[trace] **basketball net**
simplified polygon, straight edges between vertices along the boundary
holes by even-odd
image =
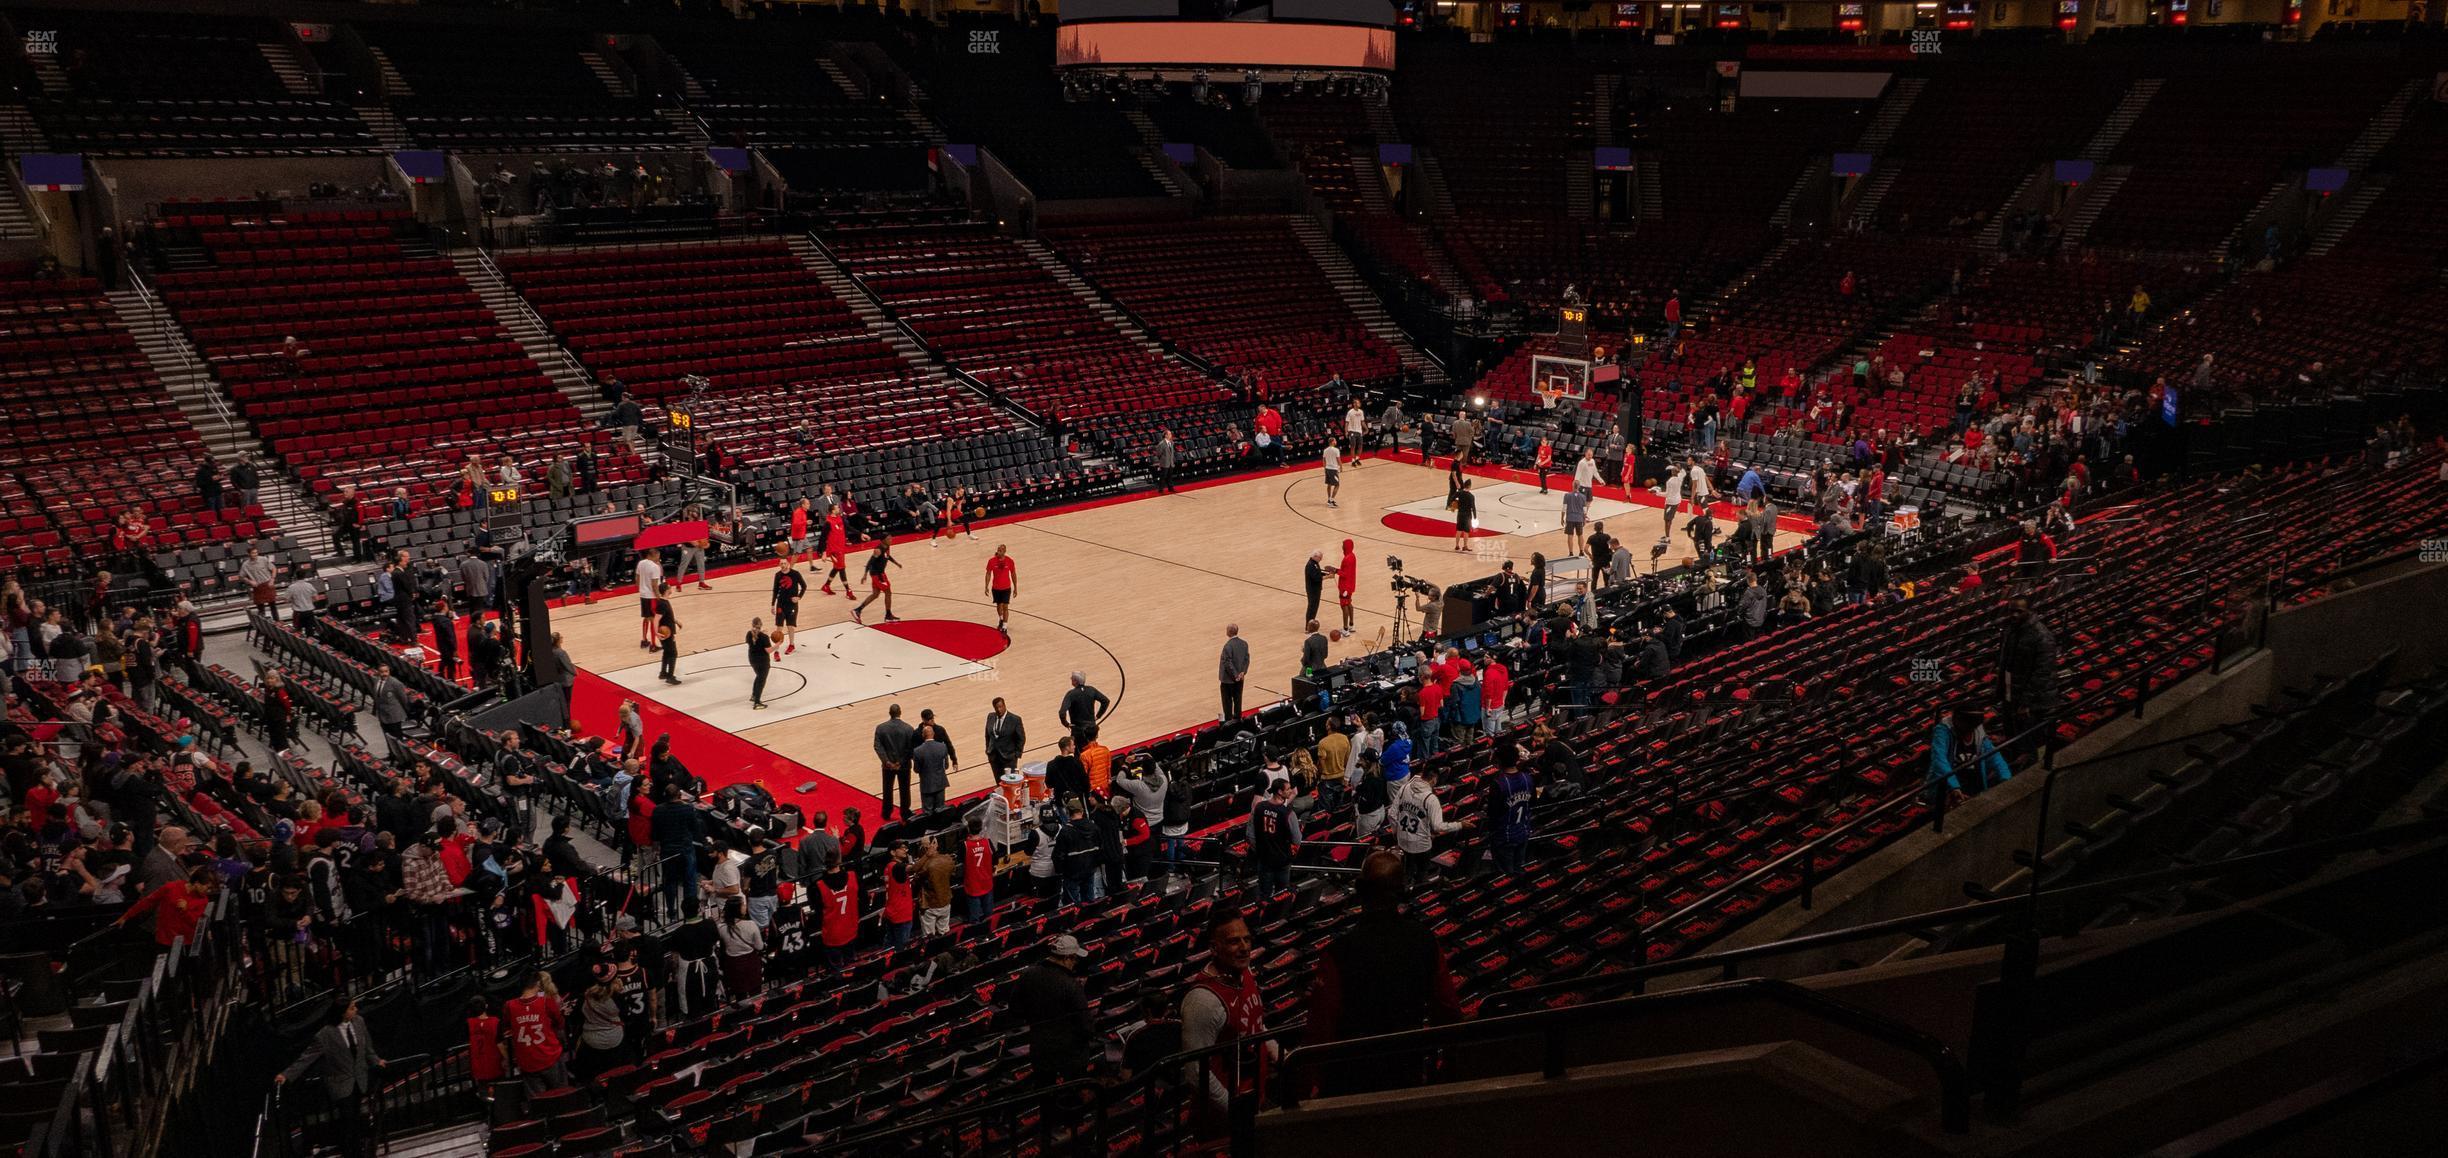
[[[1543,407],[1550,410],[1554,409],[1563,395],[1563,389],[1559,386],[1554,386],[1543,384],[1537,388],[1537,392],[1541,399]]]

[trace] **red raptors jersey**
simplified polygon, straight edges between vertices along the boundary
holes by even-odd
[[[884,906],[885,917],[888,922],[897,924],[906,923],[914,919],[915,911],[911,882],[908,876],[906,866],[896,865],[887,870]]]
[[[1212,963],[1193,978],[1192,987],[1206,990],[1215,996],[1225,1008],[1226,1021],[1215,1042],[1219,1045],[1263,1034],[1266,1003],[1253,972],[1246,969],[1231,977],[1219,974]],[[1209,1058],[1210,1072],[1229,1087],[1232,1083],[1232,1069],[1227,1052]],[[1258,1066],[1242,1069],[1242,1089],[1256,1088]]]
[[[992,891],[994,856],[990,842],[982,836],[973,836],[966,839],[964,846],[963,887],[965,895],[977,897],[990,895]]]
[[[844,885],[837,891],[820,878],[817,887],[819,902],[822,913],[821,940],[826,947],[837,948],[847,946],[856,939],[859,920],[857,882],[856,874],[844,874]]]
[[[535,1073],[548,1069],[564,1055],[561,1039],[562,1011],[557,998],[538,994],[534,997],[513,999],[504,1006],[511,1029],[512,1058],[521,1073]]]

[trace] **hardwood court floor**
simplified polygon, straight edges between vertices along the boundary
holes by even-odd
[[[1394,613],[1386,556],[1400,555],[1410,573],[1442,586],[1493,573],[1507,556],[1526,574],[1531,552],[1563,553],[1562,531],[1480,539],[1472,553],[1454,552],[1449,539],[1391,530],[1381,522],[1388,510],[1443,495],[1444,471],[1385,459],[1344,470],[1339,509],[1326,508],[1322,472],[1315,467],[1095,506],[981,529],[976,538],[898,544],[892,582],[899,617],[994,623],[983,567],[998,543],[1007,545],[1019,568],[1010,647],[973,667],[946,663],[948,676],[878,677],[874,696],[780,719],[746,711],[748,675],[739,647],[751,617],[768,616],[770,566],[716,578],[711,591],[687,590],[677,599],[685,692],[662,702],[867,792],[876,788],[870,737],[888,702],[899,702],[909,720],[931,707],[949,730],[962,764],[951,783],[954,797],[987,786],[981,723],[997,695],[1025,720],[1031,761],[1048,757],[1062,732],[1054,717],[1070,671],[1079,670],[1114,701],[1101,737],[1116,748],[1215,720],[1219,707],[1216,666],[1227,623],[1238,623],[1253,656],[1243,707],[1252,709],[1288,696],[1304,631],[1303,561],[1313,549],[1335,564],[1345,537],[1355,541],[1359,565],[1356,634],[1333,646],[1337,659],[1381,647]],[[621,595],[555,610],[553,623],[579,667],[606,677],[653,661],[638,645],[635,598]],[[839,684],[840,674],[811,669],[841,663],[841,649],[803,646],[775,663],[775,683]],[[1661,514],[1653,504],[1616,518],[1609,529],[1643,553],[1658,534]],[[811,591],[801,607],[801,632],[848,621],[851,602]],[[736,684],[737,709],[708,710],[701,680]],[[1319,616],[1325,628],[1338,623],[1331,578]],[[664,685],[621,679],[656,699]],[[882,622],[881,602],[867,610],[869,623]],[[1780,531],[1780,550],[1802,536]]]

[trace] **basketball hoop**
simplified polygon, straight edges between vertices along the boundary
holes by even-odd
[[[1549,410],[1554,410],[1564,395],[1563,387],[1541,383],[1535,390],[1541,401],[1543,408]]]

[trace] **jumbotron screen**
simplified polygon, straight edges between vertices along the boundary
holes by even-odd
[[[1240,68],[1300,68],[1391,71],[1394,66],[1394,35],[1390,29],[1316,24],[1166,21],[1064,24],[1058,31],[1056,61],[1058,67],[1206,66]]]
[[[1247,0],[1066,0],[1060,13],[1056,61],[1058,67],[1108,68],[1186,66],[1229,68],[1391,71],[1394,66],[1393,5],[1385,0],[1273,0],[1272,4]]]

